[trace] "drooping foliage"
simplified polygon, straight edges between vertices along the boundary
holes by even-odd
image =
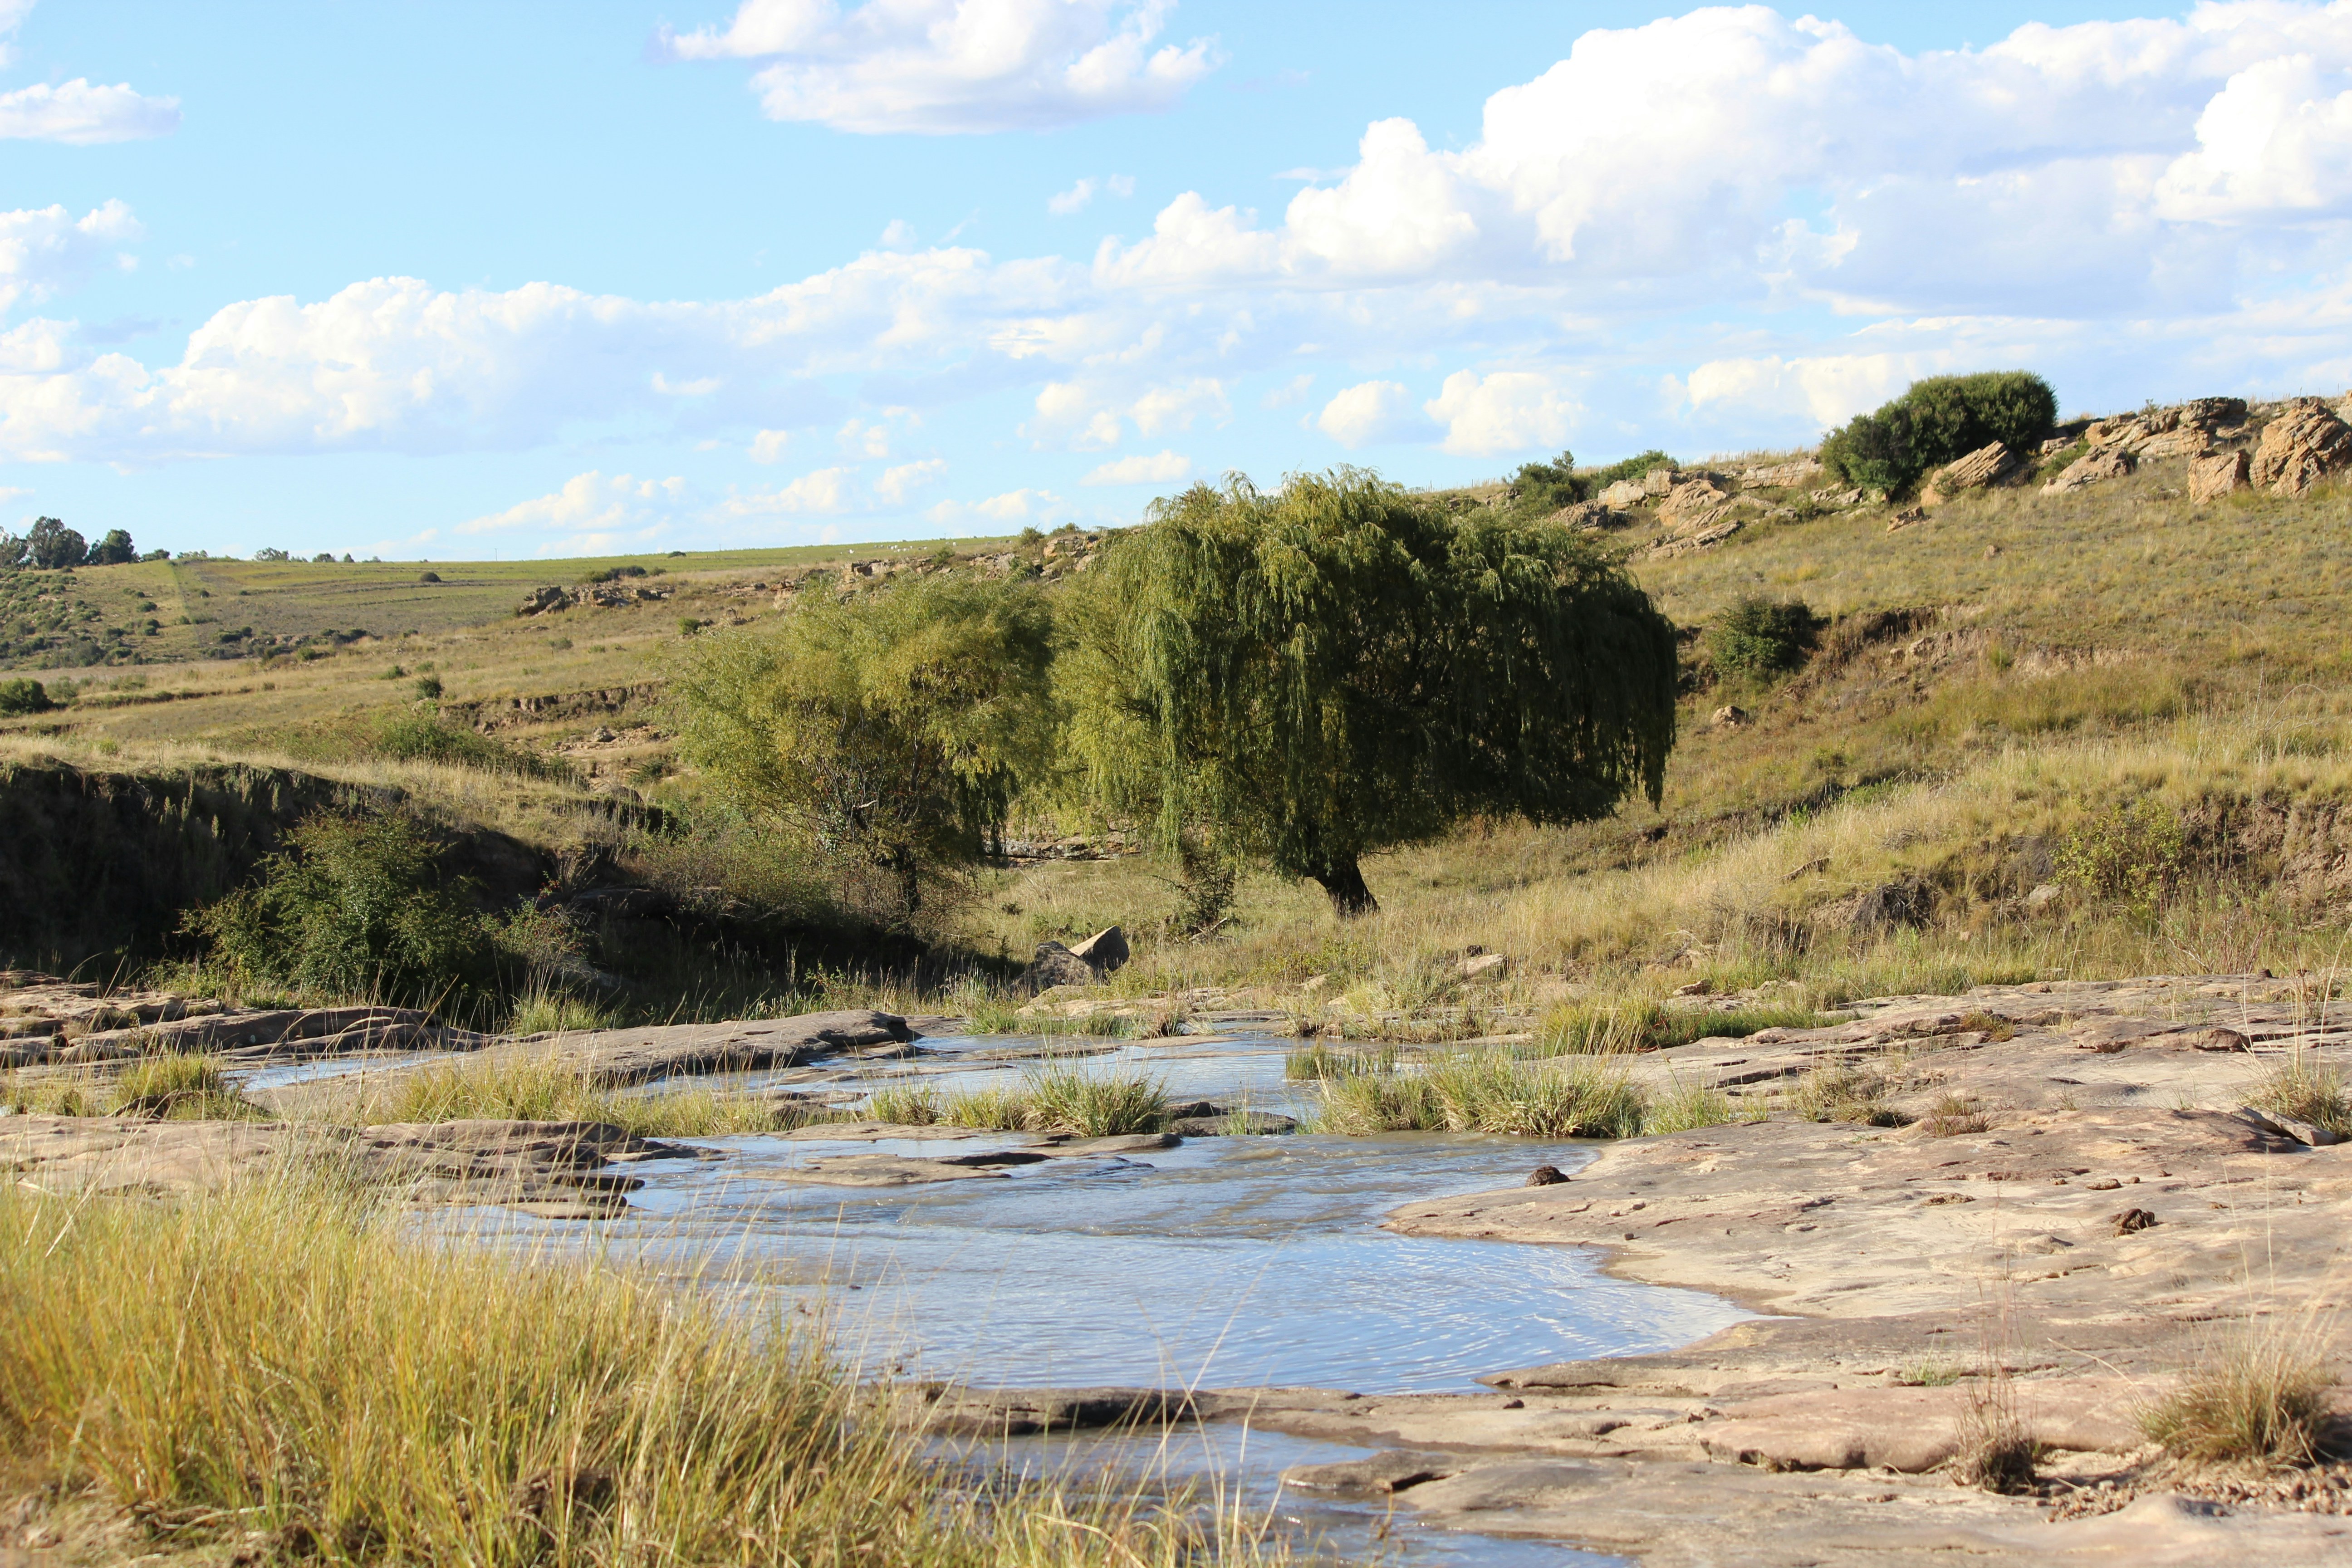
[[[884,870],[897,888],[896,917],[909,917],[921,906],[927,880],[995,847],[1016,792],[1052,770],[1056,725],[1051,679],[1055,637],[1051,611],[1034,585],[933,576],[801,606],[772,627],[694,637],[680,654],[677,684],[687,748],[740,810],[803,836],[824,855]]]
[[[1075,749],[1099,799],[1111,809],[1156,816],[1169,837],[1205,826],[1235,849],[1321,883],[1343,915],[1375,908],[1359,863],[1371,850],[1433,838],[1466,816],[1516,815],[1549,824],[1594,819],[1636,791],[1656,798],[1674,737],[1676,658],[1673,627],[1622,571],[1568,530],[1485,512],[1459,521],[1374,475],[1344,468],[1261,492],[1240,477],[1159,503],[1149,524],[1108,547],[1074,608],[1074,647],[1065,659]]]
[[[1851,484],[1895,495],[1905,492],[1930,470],[1997,440],[2026,454],[2050,435],[2057,416],[2057,397],[2046,380],[2032,373],[2016,371],[1929,378],[1914,384],[1900,396],[1872,414],[1860,415],[1824,438],[1821,458],[1829,470]]]

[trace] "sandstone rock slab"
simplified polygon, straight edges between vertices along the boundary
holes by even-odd
[[[2324,404],[2305,399],[2265,426],[2250,464],[2249,481],[2255,488],[2265,489],[2283,498],[2304,495],[2315,484],[2352,468],[2352,426]]]

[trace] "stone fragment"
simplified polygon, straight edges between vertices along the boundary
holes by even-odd
[[[1614,509],[1629,508],[1640,504],[1648,499],[1651,493],[1643,481],[1631,479],[1619,480],[1603,489],[1596,499],[1601,505]]]
[[[1298,1489],[1357,1495],[1389,1495],[1459,1474],[1467,1465],[1463,1457],[1441,1453],[1387,1450],[1362,1458],[1334,1463],[1292,1466],[1282,1472],[1283,1485]]]
[[[1921,499],[1927,504],[1936,504],[1969,489],[1992,487],[2006,480],[2019,469],[2021,460],[2005,445],[1997,441],[1978,449],[1945,467],[1932,477]]]
[[[2204,1051],[2245,1053],[2251,1050],[2251,1045],[2247,1037],[2234,1029],[2217,1026],[2189,1037],[2188,1043],[2194,1048]]]
[[[1526,1179],[1524,1185],[1531,1187],[1544,1186],[1566,1182],[1570,1179],[1555,1166],[1549,1164],[1538,1166]]]
[[[1722,728],[1736,728],[1749,723],[1751,717],[1748,711],[1735,705],[1727,704],[1717,709],[1711,713],[1709,721],[1712,726]]]
[[[2159,1223],[2154,1215],[2143,1208],[2132,1207],[2118,1212],[2110,1217],[2110,1223],[2116,1235],[2126,1236],[2154,1226]]]
[[[1742,484],[1750,487],[1789,489],[1815,480],[1824,472],[1823,465],[1815,458],[1803,458],[1781,464],[1751,468],[1741,472],[1738,477]]]
[[[1675,486],[1657,508],[1660,520],[1677,530],[1698,526],[1713,520],[1728,497],[1706,478],[1696,477],[1685,482]]]
[[[1573,504],[1554,513],[1550,521],[1559,526],[1580,529],[1609,529],[1622,526],[1627,520],[1611,504],[1601,499]]]
[[[2230,450],[2197,458],[2190,462],[2189,472],[2189,489],[2192,502],[2202,503],[2213,500],[2249,487],[2250,459],[2243,450]]]
[[[1456,968],[1461,980],[1469,981],[1481,979],[1500,980],[1507,975],[1508,969],[1508,955],[1497,953],[1478,953],[1463,958]]]
[[[2041,488],[2043,494],[2065,494],[2095,483],[2129,475],[2136,469],[2137,462],[2129,450],[2121,444],[2095,447]]]
[[[2264,427],[2250,465],[2249,483],[2284,498],[2305,494],[2315,484],[2352,466],[2352,426],[2317,400],[2304,400]]]
[[[1674,489],[1681,479],[1676,469],[1663,467],[1650,469],[1642,481],[1644,493],[1652,497],[1663,497]]]

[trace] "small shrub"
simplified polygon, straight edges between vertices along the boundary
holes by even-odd
[[[531,777],[562,779],[571,777],[571,770],[562,763],[522,750],[421,714],[403,714],[383,721],[370,738],[369,746],[377,754],[399,761],[422,761]]]
[[[2056,858],[2060,878],[2096,900],[2117,904],[2145,916],[2153,914],[2183,880],[2188,869],[2188,837],[2179,814],[2151,795],[2115,805],[2069,833]]]
[[[414,689],[418,700],[437,702],[444,694],[444,686],[439,678],[434,675],[423,675],[415,680]]]
[[[221,1058],[210,1055],[173,1053],[144,1058],[129,1066],[114,1079],[111,1114],[172,1120],[222,1120],[261,1116],[263,1112],[238,1095],[226,1078]]]
[[[1973,1098],[1948,1092],[1938,1099],[1918,1123],[1931,1138],[1984,1132],[1991,1126],[1990,1115],[1981,1102]]]
[[[2331,1411],[2328,1395],[2336,1381],[2317,1356],[2287,1336],[2273,1333],[2226,1346],[2185,1378],[2179,1387],[2142,1413],[2141,1425],[2147,1436],[2178,1458],[2206,1462],[2308,1463],[2317,1455],[2320,1432]]]
[[[1707,632],[1708,650],[1718,671],[1731,676],[1761,681],[1800,668],[1814,643],[1819,624],[1807,605],[1800,600],[1772,600],[1751,595],[1738,600]]]
[[[400,813],[350,817],[323,813],[304,819],[290,834],[287,849],[263,860],[257,880],[190,917],[188,928],[209,942],[215,956],[234,973],[340,995],[386,994],[416,996],[493,984],[498,946],[494,928],[471,905],[466,882],[442,876],[438,863],[441,847],[420,821]]]
[[[20,678],[0,681],[0,717],[12,717],[45,712],[56,705],[41,681]]]

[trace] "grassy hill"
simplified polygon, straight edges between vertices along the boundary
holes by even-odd
[[[1575,830],[1491,824],[1366,865],[1382,915],[1341,928],[1314,889],[1245,878],[1237,920],[1210,943],[1165,935],[1176,868],[1151,857],[1047,862],[987,874],[957,934],[974,950],[1020,955],[1037,941],[1119,922],[1141,939],[1126,988],[1284,986],[1326,973],[1328,995],[1426,995],[1522,1013],[1580,995],[1799,983],[1813,994],[2038,973],[2313,966],[2335,962],[2351,895],[2351,681],[2340,621],[2352,551],[2352,494],[2332,486],[2294,500],[2246,492],[2200,507],[2185,499],[2185,459],[2155,459],[2131,476],[2060,496],[2026,485],[1969,492],[1910,520],[1885,504],[1835,510],[1777,490],[1739,531],[1707,548],[1659,554],[1673,532],[1644,508],[1603,536],[1689,637],[1681,735],[1662,803]],[[691,805],[695,781],[670,765],[657,684],[684,620],[731,625],[776,615],[778,581],[845,561],[840,549],[536,564],[403,566],[174,563],[73,573],[77,604],[146,598],[167,625],[140,663],[44,672],[81,682],[67,710],[0,721],[0,758],[43,754],[124,770],[242,758],[352,780],[391,779],[521,838],[550,845],[614,837],[613,800]],[[370,749],[369,726],[415,709],[420,678],[437,679],[444,720],[562,763],[563,776],[538,780]],[[1741,598],[1801,599],[1821,630],[1801,669],[1767,682],[1715,668],[1706,633]],[[517,618],[525,590],[633,563],[673,595],[653,604]],[[1445,979],[1454,956],[1473,945],[1512,956],[1514,979],[1469,994]],[[1856,899],[1916,882],[1919,922],[1855,923]],[[248,626],[283,652],[206,658],[206,637]],[[961,540],[859,552],[907,560],[1011,548]],[[1499,493],[1490,487],[1447,499],[1467,508]],[[1101,826],[1043,821],[1034,836]]]

